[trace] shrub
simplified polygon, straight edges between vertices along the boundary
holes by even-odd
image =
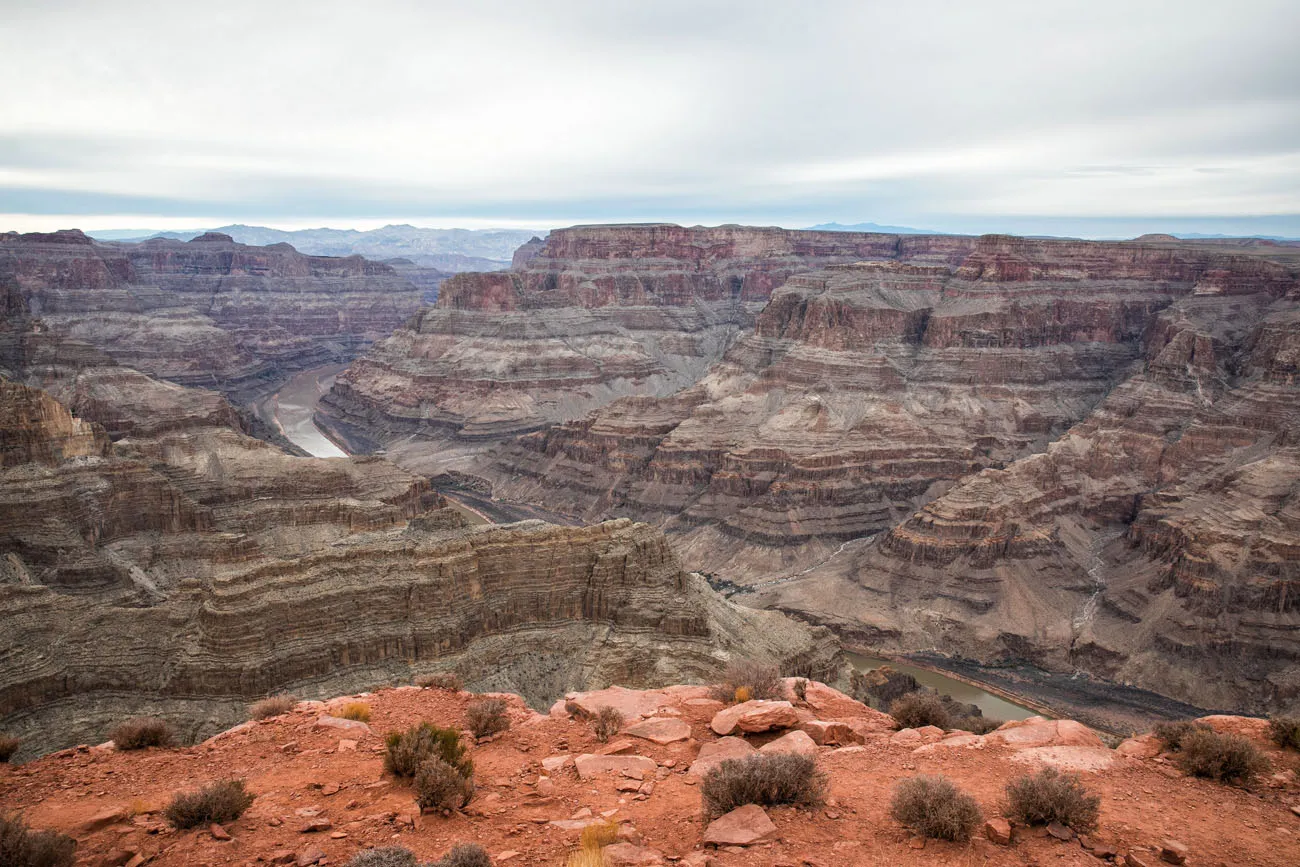
[[[163,720],[156,717],[138,717],[120,723],[110,731],[109,736],[119,750],[132,750],[150,747],[164,747],[172,744],[173,736],[170,726]]]
[[[49,830],[35,831],[29,828],[21,817],[0,815],[0,865],[7,867],[71,867],[75,859],[76,841],[65,835]]]
[[[579,848],[584,849],[600,849],[617,841],[619,827],[617,823],[611,820],[607,820],[589,825],[582,830],[579,840]]]
[[[460,809],[468,804],[474,792],[473,778],[462,774],[460,769],[449,764],[436,756],[431,756],[422,761],[415,775],[414,787],[418,804],[423,808],[433,808],[448,811]]]
[[[806,694],[809,681],[805,678],[796,678],[793,682],[793,690],[796,700],[802,702],[806,702],[807,698]]]
[[[431,863],[428,867],[492,867],[492,861],[487,851],[481,845],[471,843],[469,844],[457,844],[447,854],[437,861]]]
[[[773,805],[790,803],[816,807],[823,802],[827,787],[827,776],[818,769],[812,757],[795,754],[757,754],[738,759],[728,759],[709,771],[701,783],[701,793],[706,814],[711,817],[723,814],[745,804]]]
[[[1225,782],[1246,782],[1269,767],[1269,763],[1255,744],[1243,736],[1234,734],[1221,734],[1209,729],[1194,731],[1182,737],[1178,759],[1185,772],[1193,775]]]
[[[602,706],[593,721],[593,726],[596,737],[602,743],[607,742],[609,738],[617,734],[623,728],[624,718],[621,712],[610,706]]]
[[[950,723],[951,728],[967,731],[977,735],[982,735],[994,731],[1002,725],[1004,721],[980,716],[969,716],[951,719]]]
[[[371,716],[370,707],[367,703],[359,701],[352,701],[345,704],[341,707],[337,715],[341,718],[351,720],[363,722],[368,722]]]
[[[297,700],[293,697],[286,695],[278,695],[265,698],[256,702],[250,706],[250,718],[256,720],[264,719],[285,714],[294,709]]]
[[[1283,717],[1270,718],[1270,735],[1274,743],[1280,748],[1287,749],[1300,750],[1300,717]],[[3,760],[4,752],[0,747],[0,760]]]
[[[8,762],[16,752],[21,743],[19,738],[6,735],[0,735],[0,763]]]
[[[891,814],[898,822],[923,837],[955,841],[967,840],[983,818],[979,805],[971,796],[959,790],[953,783],[941,776],[915,776],[902,781],[895,787],[891,801]]]
[[[476,739],[481,739],[510,728],[510,722],[505,701],[501,699],[489,698],[474,702],[467,706],[465,713],[467,725]]]
[[[195,792],[177,793],[164,811],[164,817],[176,827],[182,829],[215,823],[222,824],[238,819],[253,802],[254,796],[246,791],[244,780],[225,780],[212,783]]]
[[[365,850],[357,853],[346,863],[345,867],[418,867],[418,861],[414,853],[404,847],[398,846],[389,846]]]
[[[1158,723],[1153,729],[1153,733],[1163,746],[1166,751],[1175,751],[1180,750],[1185,737],[1196,731],[1213,731],[1207,724],[1191,720],[1167,722]]]
[[[778,699],[783,697],[783,683],[777,666],[750,659],[738,659],[730,662],[725,669],[722,681],[711,686],[711,694],[715,699],[726,702],[733,701],[738,703],[754,699]]]
[[[424,760],[436,758],[455,768],[465,777],[472,776],[473,769],[472,760],[468,757],[466,748],[461,742],[461,733],[458,729],[438,727],[424,722],[403,731],[391,732],[386,737],[385,769],[400,777],[415,777]]]
[[[941,699],[933,693],[921,692],[913,692],[902,696],[891,703],[889,712],[900,728],[918,728],[930,725],[945,729],[949,728],[951,721],[948,712]]]
[[[432,673],[419,676],[414,681],[415,685],[422,687],[452,691],[459,691],[463,689],[463,684],[460,677],[454,673]]]
[[[1055,822],[1081,832],[1096,829],[1099,817],[1100,797],[1089,792],[1077,774],[1063,773],[1052,767],[1045,767],[1035,774],[1022,776],[1009,783],[1006,788],[1009,817],[1027,825],[1043,825]]]

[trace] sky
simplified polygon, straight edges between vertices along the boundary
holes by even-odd
[[[709,0],[623,0],[260,2],[0,1],[0,230],[196,228],[238,222],[292,229],[313,226],[371,228],[396,221],[432,226],[547,228],[578,223],[652,221],[800,226],[868,221],[950,231],[1125,237],[1149,231],[1300,235],[1300,3],[1295,0],[1069,0],[713,2]]]

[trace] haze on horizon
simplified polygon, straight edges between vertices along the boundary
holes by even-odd
[[[319,226],[371,228],[396,221],[435,226],[546,228],[583,222],[753,223],[793,226],[867,221],[949,231],[1128,237],[1148,231],[1300,235],[1300,70],[1293,51],[1300,10],[1294,0],[985,2],[656,2],[230,2],[211,4],[5,0],[0,52],[0,230],[195,228],[238,222],[292,229]]]

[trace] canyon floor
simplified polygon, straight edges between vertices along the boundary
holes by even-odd
[[[1039,830],[1019,829],[1012,845],[996,845],[979,833],[969,844],[926,841],[923,845],[888,815],[889,794],[899,780],[917,774],[944,774],[978,799],[987,818],[998,815],[1006,782],[1044,762],[1082,769],[1087,787],[1102,797],[1100,827],[1088,840],[1149,865],[1159,863],[1159,847],[1172,838],[1188,846],[1190,865],[1291,865],[1300,862],[1300,755],[1275,750],[1259,737],[1264,721],[1233,717],[1210,717],[1214,726],[1260,738],[1273,763],[1272,772],[1248,789],[1185,777],[1141,737],[1111,751],[1080,724],[1031,720],[980,738],[919,730],[893,731],[892,720],[821,684],[810,684],[805,702],[794,702],[800,717],[846,722],[855,744],[813,747],[830,780],[829,801],[822,809],[768,808],[776,838],[750,847],[705,848],[697,758],[719,740],[709,726],[720,707],[701,686],[649,691],[612,690],[575,695],[543,716],[510,695],[511,730],[473,748],[477,794],[463,814],[419,815],[409,786],[383,773],[383,735],[423,720],[460,727],[470,693],[400,687],[360,696],[372,709],[368,728],[337,729],[319,721],[338,703],[302,702],[292,713],[244,725],[193,747],[120,752],[108,746],[74,748],[16,767],[0,765],[0,803],[24,812],[29,822],[77,836],[80,864],[122,864],[135,856],[157,865],[292,863],[340,864],[367,847],[401,844],[423,859],[437,858],[457,842],[479,842],[499,865],[562,865],[585,823],[607,816],[621,824],[627,844],[610,851],[612,864],[711,864],[715,867],[854,867],[858,865],[1087,865],[1103,863],[1076,840],[1062,842]],[[216,830],[175,831],[158,814],[174,792],[231,776],[245,778],[256,799],[240,820]],[[683,739],[663,745],[625,734],[601,745],[581,714],[605,702],[624,708],[629,725],[640,715],[681,720],[690,727]],[[612,771],[578,776],[573,758],[602,753],[618,759],[643,755],[655,764],[643,783]],[[751,746],[762,746],[781,733],[749,735]],[[323,818],[329,827],[305,833],[309,821]]]

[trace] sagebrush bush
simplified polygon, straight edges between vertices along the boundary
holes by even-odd
[[[746,804],[770,805],[791,803],[815,807],[824,801],[828,781],[826,774],[818,769],[814,758],[804,755],[779,753],[775,754],[758,754],[724,761],[706,774],[700,786],[705,811],[710,817],[720,815]]]
[[[8,762],[17,751],[21,743],[19,738],[6,735],[0,734],[0,763]]]
[[[922,837],[954,841],[966,841],[983,820],[982,811],[974,798],[958,789],[952,782],[941,776],[915,776],[902,781],[895,787],[891,800],[891,814],[898,822]]]
[[[71,867],[75,862],[76,841],[65,835],[49,830],[32,830],[20,816],[0,815],[0,865],[7,867]]]
[[[491,857],[483,847],[477,844],[470,843],[468,844],[458,844],[439,860],[431,863],[428,867],[492,867]]]
[[[371,715],[371,711],[370,707],[366,702],[358,701],[352,701],[344,704],[339,710],[337,714],[340,718],[363,722],[369,722]]]
[[[246,791],[244,781],[232,779],[214,782],[194,792],[177,793],[164,811],[164,817],[177,828],[184,829],[215,823],[224,824],[238,819],[253,802],[254,796]]]
[[[900,728],[918,728],[926,726],[934,726],[944,729],[949,728],[951,720],[948,711],[943,702],[938,696],[932,693],[918,691],[904,695],[890,703],[889,712]]]
[[[431,756],[422,761],[414,777],[414,786],[417,803],[423,808],[441,809],[447,811],[457,810],[468,804],[474,794],[474,785],[472,777],[462,774],[461,770],[435,756]]]
[[[1152,731],[1155,737],[1159,740],[1166,751],[1176,751],[1180,749],[1184,738],[1195,731],[1213,731],[1207,724],[1191,720],[1164,722],[1156,724]]]
[[[459,691],[463,689],[462,679],[456,673],[432,673],[419,676],[414,681],[415,685],[425,688],[438,689],[452,691]]]
[[[603,743],[621,731],[624,723],[624,718],[621,712],[610,706],[602,706],[593,720],[593,729],[598,740]]]
[[[1053,767],[1044,767],[1035,774],[1020,776],[1006,786],[1008,817],[1027,825],[1043,825],[1056,822],[1082,833],[1095,829],[1099,820],[1100,797],[1088,791],[1078,774],[1064,773]]]
[[[386,737],[385,769],[400,777],[414,777],[422,763],[428,758],[437,758],[455,768],[465,777],[473,776],[473,765],[467,749],[461,741],[461,733],[458,729],[437,727],[425,721],[406,730],[390,732]]]
[[[1222,734],[1209,729],[1193,731],[1181,738],[1181,748],[1178,753],[1178,762],[1185,772],[1192,775],[1232,783],[1244,783],[1268,769],[1270,763],[1256,745],[1246,737],[1234,734]]]
[[[1270,737],[1278,747],[1285,749],[1300,750],[1300,717],[1276,716],[1270,719]],[[2,750],[0,750],[0,757],[4,756]]]
[[[503,699],[489,698],[473,702],[467,706],[465,713],[467,726],[476,739],[481,739],[506,730],[510,727],[507,704]]]
[[[783,698],[783,684],[778,668],[774,665],[750,659],[738,659],[732,661],[727,665],[720,682],[711,686],[711,694],[715,699],[726,702],[741,702],[756,699],[770,700]]]
[[[418,867],[418,860],[412,851],[400,846],[388,846],[361,851],[357,853],[346,863],[345,867]]]
[[[167,747],[174,741],[171,727],[162,719],[155,717],[138,717],[120,723],[110,731],[109,736],[119,750],[132,750],[150,747]]]
[[[284,714],[293,710],[297,702],[296,697],[285,695],[269,696],[250,705],[250,718],[256,720],[264,719]]]

